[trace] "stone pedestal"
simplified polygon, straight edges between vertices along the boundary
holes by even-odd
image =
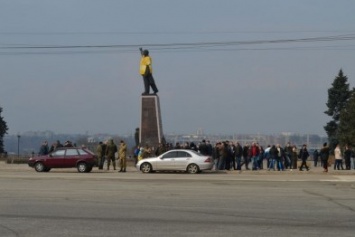
[[[149,147],[157,147],[159,143],[162,143],[164,138],[163,139],[162,121],[161,117],[160,104],[158,95],[142,95],[141,102],[141,116],[140,137],[139,142],[144,147],[147,143]]]

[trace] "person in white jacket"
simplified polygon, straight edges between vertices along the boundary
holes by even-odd
[[[335,171],[337,168],[339,171],[341,166],[341,170],[344,170],[342,162],[343,156],[342,158],[342,153],[340,147],[340,146],[338,143],[334,151],[335,158],[334,169]]]

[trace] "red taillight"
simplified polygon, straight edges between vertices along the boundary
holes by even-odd
[[[211,163],[212,161],[211,157],[209,157],[203,162],[207,163]]]

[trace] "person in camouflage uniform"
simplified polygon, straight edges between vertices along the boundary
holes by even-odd
[[[97,161],[98,169],[102,169],[101,165],[102,155],[102,142],[99,142],[99,143],[96,149],[97,159]]]
[[[115,171],[116,169],[115,153],[117,152],[117,147],[112,138],[108,142],[106,149],[107,166],[107,170],[111,169],[110,168],[110,164],[112,160],[113,167]]]
[[[127,146],[123,140],[122,141],[121,139],[120,144],[118,155],[120,163],[120,168],[119,172],[126,172],[126,160]]]
[[[96,150],[97,155],[98,159],[98,166],[101,171],[103,169],[103,167],[105,160],[106,146],[107,145],[102,142],[99,142],[99,143]]]

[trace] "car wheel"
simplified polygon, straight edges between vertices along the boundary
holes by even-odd
[[[140,168],[140,169],[142,172],[143,173],[148,173],[152,172],[152,167],[150,163],[145,162],[145,163],[142,164]]]
[[[36,163],[35,163],[34,167],[37,172],[41,172],[45,171],[45,167],[43,163],[42,162],[38,162]]]
[[[91,166],[92,167],[88,167],[86,171],[87,173],[91,172],[93,167]]]
[[[199,167],[195,164],[189,164],[187,167],[187,172],[191,174],[195,174],[199,172]]]
[[[78,172],[82,173],[87,172],[88,169],[88,165],[86,163],[82,162],[80,162],[77,166],[77,168]]]
[[[45,167],[44,172],[48,172],[52,169],[50,168],[46,168]]]

